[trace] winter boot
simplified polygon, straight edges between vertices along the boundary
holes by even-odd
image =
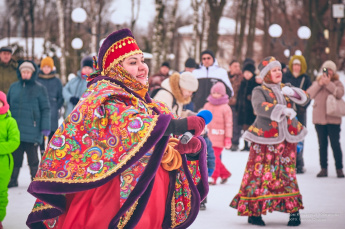
[[[342,169],[337,169],[336,171],[338,179],[339,178],[344,178],[344,174]]]
[[[327,177],[328,175],[327,169],[323,168],[321,170],[317,175],[317,177]]]
[[[206,206],[205,203],[201,203],[200,206],[200,210],[206,210]]]
[[[290,213],[290,216],[289,221],[287,225],[288,226],[298,226],[302,223],[301,222],[299,211],[298,211],[294,213]]]
[[[248,141],[244,141],[245,144],[243,149],[239,150],[243,152],[244,151],[249,151],[250,149]]]
[[[231,152],[232,150],[233,152],[238,150],[239,149],[238,144],[232,144],[231,149],[230,147]]]
[[[255,225],[261,226],[265,226],[265,223],[262,218],[261,215],[259,216],[249,216],[248,219],[248,223]]]
[[[18,177],[20,169],[20,167],[14,167],[13,170],[10,181],[8,185],[8,188],[17,187],[18,187]]]
[[[30,166],[30,171],[31,179],[33,182],[34,177],[35,178],[38,168],[38,166]]]

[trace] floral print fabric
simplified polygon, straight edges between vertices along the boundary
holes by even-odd
[[[238,215],[243,216],[257,216],[268,213],[267,212],[277,211],[291,213],[304,208],[302,202],[302,197],[299,190],[296,178],[295,166],[296,162],[296,143],[289,143],[285,141],[281,143],[273,145],[268,145],[253,143],[251,145],[249,157],[239,192],[234,198],[230,204],[231,207],[238,209]]]

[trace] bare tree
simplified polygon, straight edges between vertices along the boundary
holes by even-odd
[[[208,35],[208,49],[212,50],[215,54],[215,56],[218,50],[218,39],[219,35],[218,32],[219,22],[223,12],[224,7],[226,3],[226,0],[207,0],[210,8],[210,23]]]
[[[200,41],[200,45],[199,49],[200,51],[204,50],[208,48],[209,26],[210,28],[210,12],[209,5],[207,1],[205,1],[203,5],[202,24],[201,34]]]
[[[176,14],[178,7],[178,1],[180,0],[174,0],[174,5],[173,5],[171,14],[169,17],[170,20],[169,21],[167,25],[164,42],[162,53],[163,60],[165,60],[167,59],[167,55],[172,51],[171,48],[171,44],[175,28],[176,20]]]
[[[249,28],[247,38],[247,49],[246,56],[252,58],[254,54],[254,43],[255,37],[256,21],[256,17],[258,4],[258,0],[251,0],[250,11],[249,24]]]
[[[29,13],[31,25],[31,36],[32,40],[31,47],[31,54],[32,60],[34,60],[35,54],[35,14],[36,0],[30,0],[29,3]]]
[[[155,0],[155,9],[156,7],[155,17],[154,30],[153,28],[152,54],[153,56],[151,66],[153,74],[154,73],[159,70],[158,69],[161,62],[160,51],[160,50],[162,46],[162,41],[164,22],[164,15],[165,5],[162,0]]]
[[[59,37],[61,52],[62,54],[60,60],[60,77],[63,85],[64,84],[66,83],[66,65],[65,46],[65,42],[64,38],[65,36],[64,17],[63,0],[56,0],[58,13],[58,17],[59,33]]]
[[[139,16],[141,1],[139,0],[131,0],[131,7],[132,5],[131,9],[132,13],[131,14],[131,31],[134,31],[135,25],[137,20]],[[136,11],[135,13],[135,9],[136,7]],[[136,2],[137,4],[134,3]]]
[[[247,16],[248,0],[244,0],[241,2],[240,9],[240,32],[238,36],[238,43],[236,47],[236,51],[235,51],[234,55],[240,62],[242,59],[242,50],[245,34],[245,30],[247,22],[246,20]]]
[[[204,0],[192,0],[191,3],[191,5],[193,9],[193,29],[192,40],[192,44],[190,50],[189,56],[194,57],[192,58],[196,59],[197,51],[197,39],[200,35],[199,28],[198,29],[199,21],[199,14],[200,6],[204,4]]]

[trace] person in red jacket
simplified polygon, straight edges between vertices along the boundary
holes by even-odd
[[[231,174],[223,164],[221,161],[221,154],[224,148],[230,149],[231,145],[231,141],[233,130],[232,111],[229,105],[229,97],[226,93],[225,85],[221,82],[217,82],[211,89],[211,93],[207,99],[208,102],[204,105],[204,109],[211,111],[213,115],[213,119],[208,125],[209,130],[208,135],[212,143],[214,152],[216,159],[216,164],[215,169],[212,176],[213,180],[209,183],[215,185],[219,176],[221,179],[221,184],[226,183]]]

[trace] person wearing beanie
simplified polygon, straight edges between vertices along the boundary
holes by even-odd
[[[232,131],[232,110],[228,104],[229,100],[229,97],[226,93],[226,87],[222,82],[218,82],[211,88],[211,92],[207,99],[208,102],[204,105],[203,109],[210,110],[213,116],[212,121],[208,124],[207,129],[209,130],[208,135],[211,141],[215,156],[215,169],[212,175],[212,180],[209,184],[216,185],[218,178],[222,178],[220,182],[222,184],[226,183],[231,174],[221,161],[221,154],[224,148],[230,149],[231,145]]]
[[[193,72],[193,69],[194,71],[197,67],[197,65],[194,58],[188,58],[185,62],[185,70],[183,71],[189,72]]]
[[[169,77],[170,66],[169,62],[165,61],[166,62],[163,62],[160,68],[159,72],[156,73],[150,77],[149,78],[149,93],[150,93],[154,90],[161,87],[162,82]]]
[[[321,73],[308,89],[307,91],[311,99],[314,99],[314,104],[318,104],[313,106],[312,120],[317,133],[319,146],[319,153],[321,170],[317,175],[317,177],[328,177],[328,139],[329,139],[333,153],[337,176],[339,178],[344,178],[343,165],[343,155],[340,142],[340,136],[342,117],[340,116],[331,116],[326,113],[327,103],[327,97],[332,94],[338,99],[341,99],[344,95],[344,85],[339,79],[337,72],[336,64],[332,60],[327,60],[322,64],[321,69],[322,75]]]
[[[226,92],[230,97],[234,95],[232,86],[227,74],[226,70],[218,66],[216,62],[215,56],[213,52],[209,50],[205,50],[200,54],[201,63],[202,63],[200,68],[196,69],[192,72],[194,76],[198,79],[199,83],[199,87],[193,96],[192,100],[195,106],[194,111],[198,111],[204,106],[207,101],[207,98],[210,93],[211,88],[215,83],[219,81],[224,83],[226,87]]]
[[[13,168],[13,158],[12,154],[18,147],[20,143],[20,133],[17,124],[16,120],[12,116],[7,101],[6,94],[0,90],[0,153],[0,167],[1,165],[0,174],[0,228],[2,228],[2,221],[4,220],[6,213],[6,209],[8,202],[8,184],[9,184]]]
[[[7,94],[9,88],[11,84],[17,81],[16,72],[18,65],[17,61],[15,61],[12,57],[12,48],[8,46],[5,46],[0,48],[0,91],[2,91]]]
[[[254,61],[248,61],[244,66],[242,70],[243,78],[240,85],[236,102],[236,110],[238,113],[238,117],[237,122],[241,129],[245,132],[248,128],[254,121],[256,117],[254,113],[253,108],[251,101],[252,97],[252,92],[255,87],[260,85],[255,81],[255,73],[256,67],[255,69]],[[244,140],[244,148],[240,151],[248,151],[250,150],[248,141]]]
[[[198,81],[192,73],[188,72],[184,72],[181,74],[175,72],[168,78],[163,81],[160,88],[156,89],[151,95],[153,99],[158,100],[165,103],[175,114],[181,117],[187,117],[193,111],[187,110],[183,110],[183,105],[190,103],[193,92],[197,91],[198,85]]]
[[[43,85],[47,90],[49,98],[51,116],[51,124],[50,133],[46,141],[45,137],[40,147],[40,151],[42,156],[44,152],[46,147],[47,142],[49,142],[58,127],[58,121],[60,117],[60,109],[62,108],[64,101],[62,94],[62,84],[60,79],[56,76],[56,72],[53,69],[55,68],[53,59],[48,56],[41,60],[40,66],[40,70],[39,72],[37,81]]]
[[[269,212],[278,211],[291,214],[287,226],[297,226],[301,224],[299,210],[303,209],[302,196],[299,190],[296,177],[296,149],[297,143],[303,140],[307,133],[306,129],[296,118],[296,113],[292,108],[294,102],[303,105],[309,102],[307,94],[301,89],[281,82],[282,78],[281,65],[274,57],[270,56],[263,59],[260,63],[258,67],[260,71],[259,75],[263,80],[263,84],[254,88],[252,95],[252,103],[256,118],[254,122],[243,135],[244,140],[251,141],[249,156],[239,193],[234,198],[230,204],[230,207],[237,208],[239,216],[248,216],[248,223],[263,226],[265,225],[261,215]]]
[[[193,223],[199,212],[198,206],[208,193],[205,141],[199,136],[205,127],[205,120],[201,117],[193,115],[186,118],[180,118],[172,112],[167,105],[151,98],[148,92],[148,77],[149,69],[144,60],[144,55],[129,29],[121,29],[108,35],[99,49],[98,58],[94,58],[95,71],[87,76],[87,89],[81,97],[78,103],[56,131],[43,156],[38,172],[28,188],[28,192],[37,198],[36,203],[26,222],[29,228],[44,228],[52,223],[60,228],[187,228]],[[188,74],[174,80],[181,86],[193,91],[197,88]],[[194,134],[187,144],[182,144],[177,137],[189,132]]]
[[[19,64],[17,75],[19,81],[16,82],[11,85],[7,95],[7,100],[10,107],[13,118],[17,121],[18,127],[20,131],[20,146],[12,153],[14,161],[13,171],[10,182],[8,185],[9,188],[18,186],[18,177],[20,169],[22,165],[24,153],[26,153],[30,171],[31,179],[33,179],[37,172],[39,163],[38,150],[38,145],[42,144],[43,140],[43,136],[49,136],[51,129],[51,116],[49,98],[46,87],[37,82],[38,72],[38,67],[33,61],[24,61]]]
[[[87,75],[91,74],[94,71],[93,66],[93,58],[90,56],[84,56],[86,57],[82,58],[80,66],[80,70],[77,72],[77,76],[70,81],[64,86],[63,91],[63,95],[65,102],[66,109],[64,115],[65,119],[68,116],[79,101],[83,93],[86,91],[87,87],[87,83],[86,81]]]
[[[283,75],[282,83],[290,83],[292,86],[297,87],[305,91],[310,87],[312,83],[310,77],[306,73],[307,69],[307,65],[305,59],[302,55],[295,55],[291,57],[289,62],[288,69]],[[296,116],[299,121],[303,126],[307,126],[307,108],[310,103],[308,103],[303,106],[296,104],[295,103],[293,109],[297,112],[297,116]],[[300,147],[299,146],[297,155],[296,164],[296,170],[298,174],[303,174],[305,171],[304,165],[303,150],[304,141],[299,143]]]

